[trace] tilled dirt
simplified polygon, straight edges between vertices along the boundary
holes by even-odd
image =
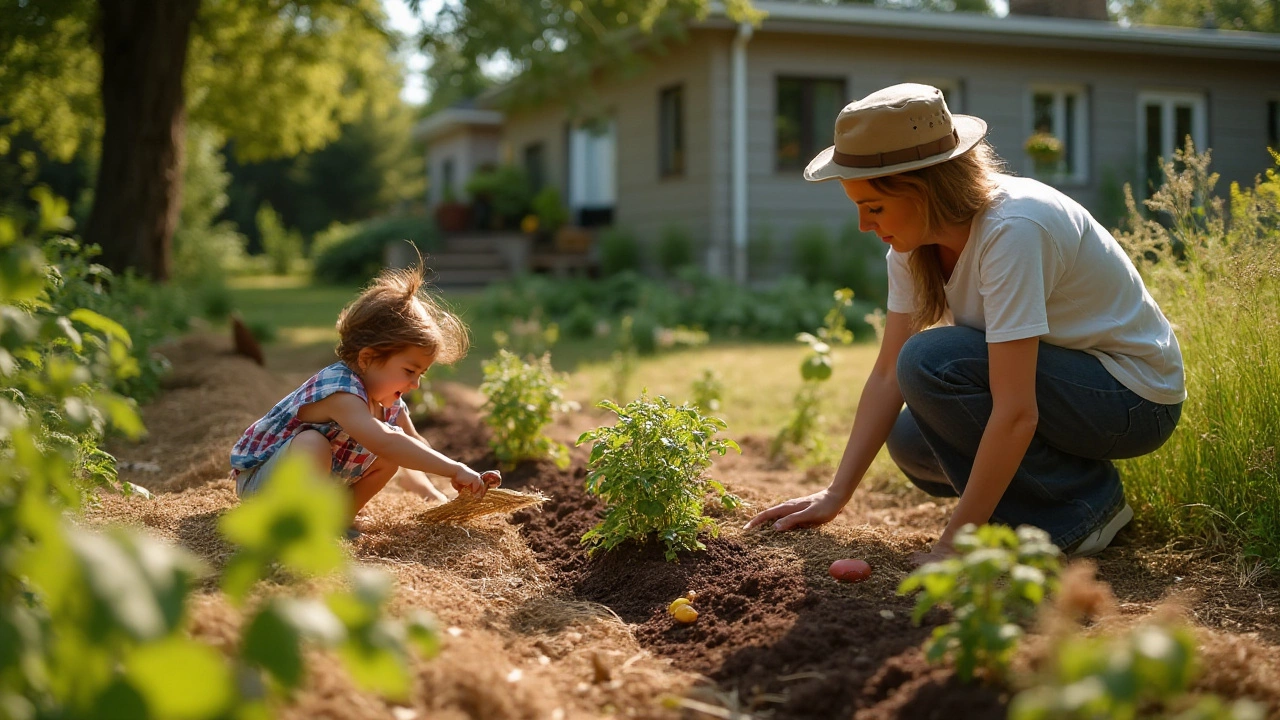
[[[504,476],[504,488],[540,490],[551,498],[536,509],[462,528],[424,526],[414,521],[424,502],[392,487],[371,501],[366,535],[350,547],[355,560],[383,567],[397,577],[396,611],[425,606],[451,627],[443,657],[418,664],[417,698],[410,708],[397,708],[351,687],[333,658],[316,653],[311,684],[282,712],[285,717],[425,717],[507,718],[680,716],[678,698],[687,697],[761,718],[1003,718],[1011,691],[958,680],[946,666],[928,665],[919,647],[946,614],[933,610],[920,628],[910,622],[912,601],[895,594],[912,551],[926,548],[951,507],[887,482],[872,482],[836,521],[820,529],[788,533],[743,532],[740,525],[762,506],[822,487],[822,479],[767,462],[764,438],[739,438],[746,452],[717,462],[714,475],[754,507],[721,516],[722,534],[674,563],[665,562],[660,546],[629,544],[590,556],[578,539],[600,519],[602,507],[583,490],[586,451],[575,448],[570,467],[561,471],[548,462],[526,463]],[[116,449],[127,463],[121,477],[158,492],[155,501],[106,497],[89,521],[137,523],[190,548],[217,567],[230,549],[216,536],[216,518],[236,502],[222,463],[239,432],[291,389],[301,369],[293,368],[288,380],[228,354],[219,341],[192,337],[169,351],[175,367],[168,392],[143,411],[152,435],[143,445]],[[1198,689],[1261,700],[1273,719],[1280,719],[1280,583],[1244,564],[1122,536],[1122,544],[1101,556],[1099,574],[1116,592],[1118,615],[1108,622],[1118,628],[1138,622],[1172,595],[1197,626],[1205,662]],[[495,466],[477,410],[480,398],[467,387],[445,386],[446,409],[418,426],[435,448],[480,470]],[[193,611],[193,633],[217,645],[234,648],[240,616],[207,584]],[[857,556],[873,565],[872,577],[859,584],[839,584],[826,574],[830,561]],[[559,421],[551,433],[563,442],[612,417],[583,412]],[[669,602],[688,591],[696,591],[697,622],[681,626],[666,612]],[[1014,666],[1023,678],[1042,663],[1044,640],[1033,634]]]

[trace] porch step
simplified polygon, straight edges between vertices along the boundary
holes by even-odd
[[[427,266],[439,272],[448,269],[507,269],[506,259],[501,255],[495,252],[450,252],[434,253],[427,256],[426,261]]]
[[[511,274],[505,267],[491,268],[454,267],[448,268],[437,266],[433,268],[435,275],[431,283],[442,289],[478,289],[497,282],[501,282],[511,279]]]

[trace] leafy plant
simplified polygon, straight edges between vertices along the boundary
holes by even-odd
[[[576,444],[593,443],[585,486],[588,493],[601,497],[606,506],[604,520],[581,537],[591,550],[611,549],[628,540],[644,541],[655,535],[664,545],[666,561],[675,561],[679,552],[706,549],[697,536],[703,529],[717,536],[718,524],[703,515],[704,496],[710,489],[726,509],[741,506],[740,499],[726,491],[722,484],[706,476],[713,453],[722,456],[730,449],[741,451],[736,442],[712,437],[727,427],[721,419],[702,415],[693,405],[675,406],[663,396],[652,398],[644,395],[623,407],[606,400],[597,406],[614,412],[618,419],[614,426],[604,426],[582,434]]]
[[[551,369],[549,353],[537,360],[526,362],[507,350],[499,350],[498,354],[483,365],[484,378],[480,390],[486,397],[484,405],[484,422],[492,431],[490,444],[504,469],[512,469],[522,460],[550,458],[562,469],[569,465],[568,449],[543,434],[543,428],[552,422],[554,413],[572,410],[572,404],[563,400],[562,393],[567,378]]]
[[[602,274],[607,277],[627,271],[640,272],[642,261],[641,248],[635,236],[628,231],[615,226],[604,231],[600,238],[600,265]]]
[[[479,170],[472,174],[465,184],[466,193],[472,197],[477,205],[487,203],[493,215],[487,220],[496,228],[513,228],[519,226],[521,218],[528,212],[533,195],[527,174],[522,167],[515,165],[503,165],[496,168]]]
[[[830,378],[833,371],[832,343],[851,344],[854,338],[853,333],[847,328],[844,309],[852,305],[853,293],[849,288],[844,288],[834,293],[834,304],[827,312],[822,327],[813,334],[801,332],[795,338],[809,346],[810,351],[801,362],[802,384],[793,401],[792,413],[787,423],[774,438],[770,451],[775,460],[795,455],[809,465],[818,465],[827,461],[827,446],[821,431],[821,401],[820,384]]]
[[[928,610],[944,603],[951,605],[954,620],[936,628],[926,646],[926,656],[931,662],[953,655],[958,675],[964,680],[972,679],[977,668],[983,670],[988,678],[1003,680],[1022,630],[1017,623],[1027,619],[1048,593],[1056,589],[1061,553],[1043,530],[1028,526],[1019,527],[1016,531],[1001,525],[985,525],[975,528],[972,524],[962,527],[955,539],[956,557],[923,565],[902,581],[898,589],[899,595],[919,591],[912,619],[918,625]]]
[[[1063,155],[1063,143],[1051,133],[1044,131],[1037,131],[1028,137],[1024,143],[1024,150],[1036,163],[1049,164],[1056,163]]]
[[[288,275],[303,256],[303,242],[301,234],[296,230],[287,228],[276,211],[265,202],[258,210],[255,218],[265,253],[270,260],[272,273],[278,275]]]
[[[695,259],[695,246],[694,239],[686,229],[678,225],[671,225],[664,228],[660,234],[657,251],[659,265],[666,274],[673,275],[678,269],[693,264]]]
[[[708,412],[715,412],[719,410],[724,391],[723,377],[713,368],[707,367],[693,383],[693,405],[702,410]]]
[[[76,528],[67,517],[94,487],[114,482],[113,460],[96,446],[108,429],[136,439],[144,430],[130,400],[108,389],[139,369],[128,351],[132,339],[120,323],[82,306],[62,313],[79,289],[66,281],[68,268],[50,264],[14,219],[0,217],[0,372],[5,390],[0,396],[0,705],[5,717],[99,718],[106,707],[121,718],[200,718],[263,717],[272,694],[257,678],[257,667],[266,672],[274,687],[295,688],[302,679],[301,640],[312,636],[337,649],[358,682],[394,697],[406,697],[409,686],[404,639],[434,653],[437,638],[424,617],[414,618],[405,626],[380,617],[387,584],[360,571],[352,576],[352,591],[332,594],[324,601],[270,600],[248,620],[242,646],[231,663],[222,652],[190,638],[186,628],[188,597],[205,568],[189,553],[135,531],[117,530],[101,535]],[[276,563],[295,572],[318,573],[346,565],[335,539],[345,520],[345,498],[332,484],[308,477],[303,459],[283,466],[262,497],[248,501],[223,518],[224,530],[241,546],[222,582],[237,602]],[[36,233],[56,233],[65,228],[53,212],[42,215]]]
[[[613,398],[620,398],[624,397],[635,373],[638,361],[638,355],[633,337],[633,318],[628,315],[620,320],[616,329],[617,346],[612,354],[610,366],[611,393]]]
[[[569,211],[565,208],[559,191],[556,187],[548,185],[534,195],[530,205],[537,220],[538,229],[548,235],[553,235],[561,227],[569,221]]]
[[[1051,671],[1046,683],[1019,693],[1010,705],[1009,720],[1091,720],[1095,718],[1122,720],[1151,716],[1155,710],[1182,711],[1168,716],[1180,720],[1261,720],[1266,714],[1261,706],[1244,699],[1228,705],[1216,696],[1195,696],[1187,693],[1197,671],[1195,636],[1185,627],[1153,623],[1139,626],[1120,637],[1084,637],[1073,635],[1061,637],[1051,652]]]
[[[518,356],[539,356],[549,351],[559,339],[559,326],[555,323],[543,323],[540,310],[537,307],[527,319],[512,319],[508,330],[495,331],[493,337],[498,348],[509,349]]]

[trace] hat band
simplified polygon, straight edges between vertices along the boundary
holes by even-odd
[[[883,153],[860,155],[843,153],[838,150],[833,150],[833,161],[840,166],[858,168],[878,168],[921,160],[951,150],[959,144],[958,133],[953,129],[952,133],[937,140],[900,150]]]

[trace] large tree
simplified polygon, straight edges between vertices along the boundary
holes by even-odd
[[[1116,7],[1120,18],[1134,24],[1165,25],[1192,27],[1206,27],[1230,30],[1245,30],[1275,33],[1280,32],[1280,0],[1118,0]]]
[[[182,153],[186,122],[201,122],[235,140],[239,159],[252,160],[315,150],[338,137],[342,125],[359,119],[373,98],[395,97],[380,90],[398,86],[399,77],[385,72],[392,42],[378,0],[0,0],[0,151],[17,133],[30,133],[54,158],[69,159],[84,137],[100,137],[102,149],[93,207],[84,237],[103,246],[105,263],[117,270],[131,268],[156,279],[166,279],[170,269],[170,247],[180,205]]]

